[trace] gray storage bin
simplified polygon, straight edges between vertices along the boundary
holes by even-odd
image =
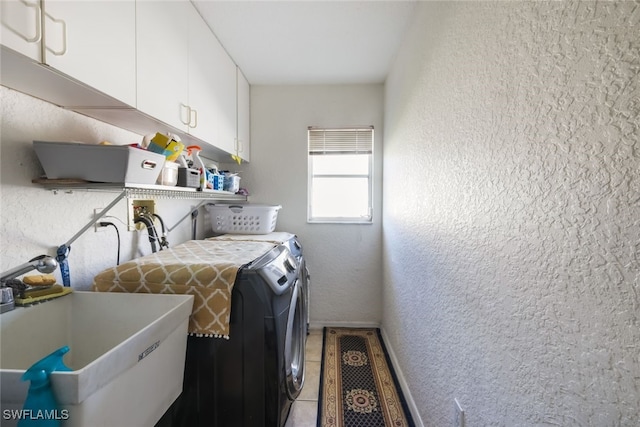
[[[72,142],[59,142],[33,141],[34,148],[48,179],[78,179],[95,182],[143,184],[155,184],[166,160],[165,156],[142,149],[128,146],[87,144]]]
[[[200,171],[197,169],[180,167],[178,170],[178,176],[177,185],[181,187],[199,188],[200,184]]]

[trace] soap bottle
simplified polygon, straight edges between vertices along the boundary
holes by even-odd
[[[50,378],[50,374],[55,371],[72,371],[64,363],[62,358],[69,350],[69,346],[63,346],[34,364],[25,372],[21,378],[24,381],[31,381],[27,396],[23,408],[23,416],[18,423],[18,427],[57,427],[61,426],[61,420],[66,419],[67,415],[65,411],[61,411],[55,398],[51,385]]]

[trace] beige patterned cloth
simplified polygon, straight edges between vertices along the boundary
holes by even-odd
[[[196,336],[229,337],[229,327],[232,289],[239,269],[263,255],[273,248],[275,244],[267,242],[221,241],[192,240],[168,249],[135,259],[102,272],[94,278],[93,290],[103,292],[158,293],[171,294],[189,294],[194,296],[194,307],[189,323],[189,333]]]

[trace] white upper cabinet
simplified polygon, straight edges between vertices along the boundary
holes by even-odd
[[[140,1],[136,2],[137,38],[137,109],[142,112],[187,133],[191,118],[189,113],[188,86],[188,22],[191,5],[187,0],[162,2],[154,1]]]
[[[236,155],[249,161],[249,84],[201,16],[189,0],[156,1],[140,0],[0,0],[1,21],[0,84],[138,133],[175,132],[189,144],[201,144],[204,153],[217,160],[228,160],[228,155]]]
[[[93,107],[135,106],[136,99],[135,50],[135,4],[134,0],[120,1],[100,1],[78,0],[74,1],[46,0],[40,2],[32,0],[2,0],[0,4],[2,15],[1,25],[2,45],[24,56],[21,58],[7,52],[3,57],[8,63],[2,67],[7,74],[2,83],[66,107],[82,106]],[[45,63],[49,68],[38,66]]]
[[[215,66],[210,72],[209,77],[212,81],[214,86],[214,96],[212,100],[215,104],[218,115],[217,119],[218,123],[217,137],[216,142],[220,147],[229,153],[233,153],[236,134],[235,124],[236,116],[236,65],[215,37],[213,39],[214,43],[210,46]]]
[[[83,83],[131,106],[136,106],[136,77],[135,66],[136,54],[135,5],[135,1],[87,1],[46,0],[42,2],[44,56],[42,62]]]
[[[42,37],[42,11],[40,5],[40,1],[32,0],[1,0],[0,5],[1,28],[0,39],[3,45],[36,61],[40,62],[40,44]]]
[[[138,105],[139,110],[228,153],[233,153],[236,134],[236,66],[194,7],[187,1],[167,2],[138,2],[137,16],[138,28]]]
[[[233,152],[235,133],[234,125],[235,119],[235,65],[217,39],[194,8],[190,19],[189,40],[189,104],[192,114],[189,133],[229,153]]]
[[[237,155],[247,162],[250,161],[250,147],[251,143],[250,136],[250,87],[249,83],[240,69],[238,67],[237,72],[237,138],[236,149]]]

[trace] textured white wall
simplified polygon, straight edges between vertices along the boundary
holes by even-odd
[[[70,239],[92,218],[94,208],[105,208],[119,193],[102,193],[77,191],[72,194],[55,194],[31,183],[32,179],[40,176],[43,172],[33,150],[32,140],[98,142],[105,140],[118,144],[126,144],[140,141],[142,137],[0,86],[1,112],[1,127],[0,148],[1,164],[0,175],[0,271],[5,271],[22,263],[39,254],[55,255],[56,248]],[[105,268],[115,265],[116,261],[117,242],[115,232],[111,226],[99,232],[90,229],[72,245],[69,260],[73,288],[88,289],[94,276]],[[109,220],[118,225],[122,239],[121,262],[151,252],[146,234],[126,231],[127,205],[123,199],[108,215],[118,218]],[[191,201],[157,200],[157,211],[169,225],[173,225],[197,203]],[[189,219],[168,236],[171,245],[190,239],[191,234],[191,223]],[[199,227],[200,233],[206,232],[205,215],[200,215]]]
[[[385,89],[383,324],[426,426],[452,426],[453,400],[457,397],[466,411],[467,426],[637,426],[640,422],[640,118],[640,3],[631,2],[421,2]]]
[[[381,210],[382,164],[381,155],[375,156],[375,202],[374,223],[370,225],[322,224],[307,224],[307,126],[337,127],[359,125],[374,125],[376,134],[375,149],[380,154],[382,150],[383,85],[341,85],[335,86],[252,86],[251,99],[252,134],[251,163],[242,167],[224,165],[242,172],[241,184],[248,187],[253,195],[250,201],[258,203],[279,204],[283,206],[278,215],[277,230],[293,232],[300,237],[311,273],[311,322],[315,325],[347,323],[379,324],[381,317]]]

